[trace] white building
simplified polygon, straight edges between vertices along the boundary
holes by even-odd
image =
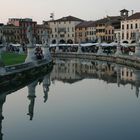
[[[139,31],[140,33],[140,12],[133,14],[130,16],[125,20],[121,21],[121,42],[124,43],[128,43],[132,44],[130,43],[135,43],[135,35],[136,31]]]
[[[84,21],[80,19],[72,16],[66,16],[68,17],[64,17],[57,20],[54,20],[48,21],[49,27],[51,31],[50,36],[50,43],[54,44],[59,43],[64,44],[62,43],[66,43],[70,44],[75,43],[75,26],[81,22]]]

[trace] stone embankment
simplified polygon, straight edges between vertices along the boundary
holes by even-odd
[[[133,67],[139,69],[140,69],[140,58],[135,56],[129,56],[121,55],[117,56],[113,55],[99,55],[91,53],[84,53],[80,54],[74,53],[52,53],[52,57],[65,58],[75,58],[84,59],[93,60],[106,61],[115,63],[128,66]]]

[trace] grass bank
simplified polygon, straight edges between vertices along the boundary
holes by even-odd
[[[26,55],[24,54],[19,54],[13,53],[5,52],[1,54],[2,56],[2,60],[6,66],[9,65],[19,64],[24,62],[26,58]]]

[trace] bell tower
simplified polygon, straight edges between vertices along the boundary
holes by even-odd
[[[125,9],[124,9],[120,11],[120,16],[124,18],[125,20],[129,15],[129,11]]]

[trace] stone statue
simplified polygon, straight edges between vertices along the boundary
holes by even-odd
[[[48,32],[45,30],[44,29],[42,36],[42,42],[43,46],[46,46],[48,43]]]
[[[98,39],[98,43],[101,44],[101,37],[99,35]]]
[[[33,37],[32,30],[31,26],[28,26],[27,31],[27,37],[30,45],[33,45]]]
[[[136,42],[137,44],[140,43],[140,32],[138,30],[136,33]]]
[[[120,40],[121,40],[120,34],[118,34],[117,40],[118,44],[120,44]]]

